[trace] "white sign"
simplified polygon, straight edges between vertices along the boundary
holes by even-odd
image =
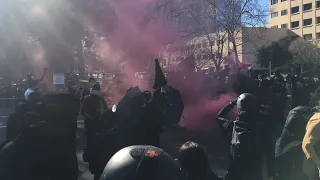
[[[53,84],[56,85],[63,84],[61,85],[65,84],[65,78],[64,74],[53,74]]]

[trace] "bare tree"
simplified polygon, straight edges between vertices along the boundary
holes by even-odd
[[[181,42],[176,43],[176,45],[169,45],[167,49],[166,53],[167,58],[173,61],[179,61],[177,62],[186,61],[192,61],[194,68],[199,69],[203,69],[214,66],[217,72],[220,72],[221,66],[224,61],[223,56],[227,50],[227,33],[223,32],[221,33],[212,33],[207,36],[197,36]],[[209,37],[211,41],[207,41]]]
[[[204,36],[210,44],[218,40],[217,37],[224,36],[223,39],[227,39],[223,42],[228,44],[228,49],[232,49],[238,61],[239,52],[239,48],[242,44],[243,38],[241,34],[242,30],[242,27],[254,27],[261,26],[266,23],[266,18],[269,12],[267,7],[260,6],[258,0],[158,0],[152,11],[147,15],[148,19],[156,17],[157,18],[161,16],[179,25],[179,29],[182,34],[182,37],[187,37]],[[217,60],[212,58],[216,67],[220,64]],[[214,53],[211,50],[211,55]],[[262,36],[262,33],[258,34]]]

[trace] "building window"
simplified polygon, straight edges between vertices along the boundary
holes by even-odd
[[[316,39],[319,40],[320,40],[320,33],[316,33]]]
[[[320,8],[320,1],[316,1],[316,8]]]
[[[296,22],[291,22],[291,28],[298,28],[299,26],[299,21],[294,21]]]
[[[312,34],[307,34],[303,35],[303,37],[304,39],[309,41],[312,40]]]
[[[304,4],[303,7],[303,11],[307,11],[312,9],[312,3],[307,3],[309,4]]]
[[[278,12],[275,12],[271,13],[271,18],[274,18],[278,16]]]
[[[281,12],[281,16],[283,16],[287,15],[287,10],[282,10]]]
[[[271,0],[271,5],[279,3],[278,2],[278,0]]]
[[[281,0],[281,2],[284,2],[288,0],[286,0]]]
[[[316,23],[319,24],[320,22],[320,17],[316,17]]]
[[[298,6],[291,8],[291,14],[294,14],[299,13],[299,6]]]
[[[303,26],[307,26],[312,24],[312,18],[308,19],[303,20]]]
[[[281,24],[281,28],[287,28],[287,24]]]
[[[278,28],[278,25],[274,25],[276,26],[271,26],[271,28]]]

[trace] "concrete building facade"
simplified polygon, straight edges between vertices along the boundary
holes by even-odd
[[[285,28],[289,29],[294,32],[296,36],[300,36],[307,40],[320,40],[320,0],[269,0],[270,13],[269,16],[269,26],[272,28]]]

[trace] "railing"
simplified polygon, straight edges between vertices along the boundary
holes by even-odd
[[[14,110],[14,105],[15,107],[14,102],[14,98],[0,98],[0,111],[3,110]]]
[[[1,144],[5,141],[6,137],[6,129],[7,119],[9,115],[13,112],[14,112],[15,104],[14,98],[0,98],[0,144]]]

